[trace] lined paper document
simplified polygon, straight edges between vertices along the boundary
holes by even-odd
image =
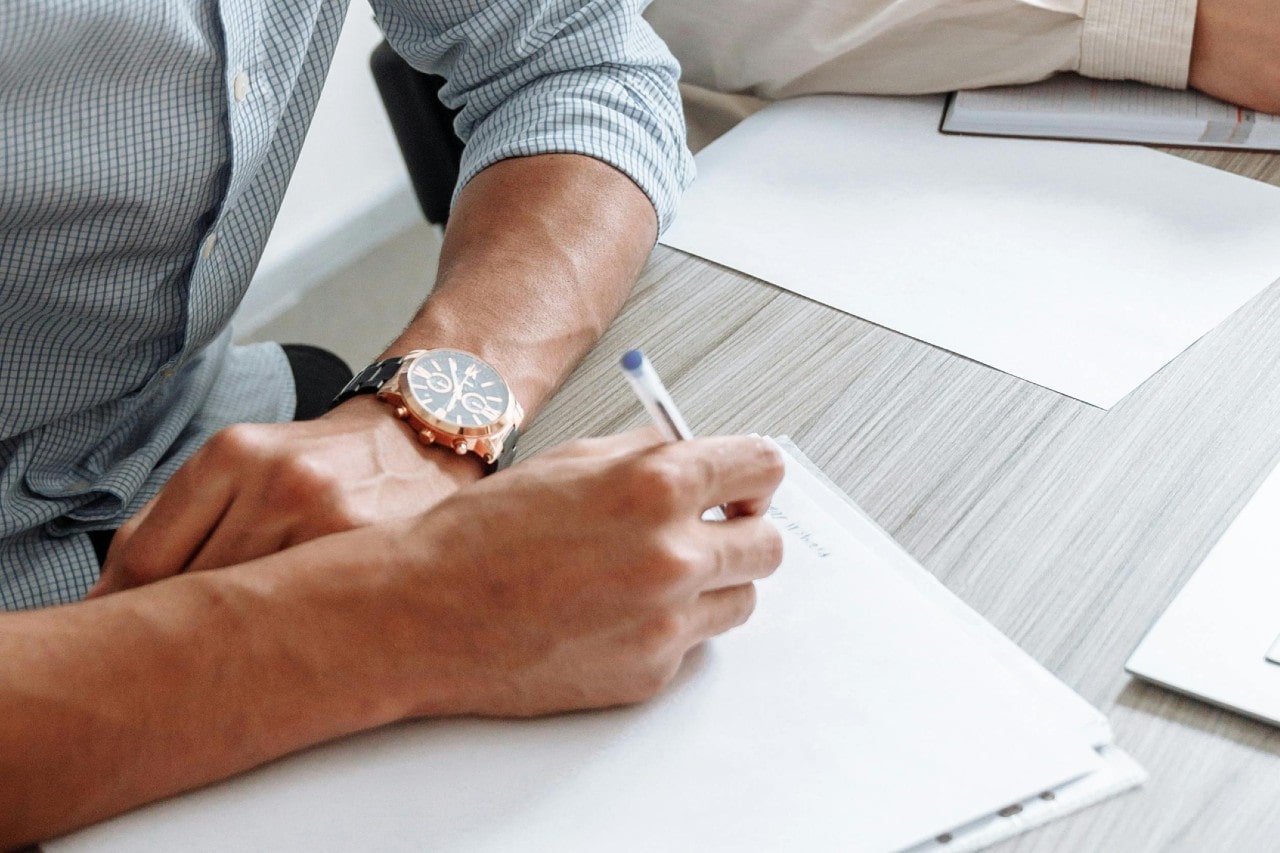
[[[1135,82],[1091,80],[1066,73],[1037,84],[959,92],[952,99],[941,129],[947,132],[993,135],[1059,138],[1237,149],[1280,150],[1280,118],[1223,102],[1198,92],[1162,89]]]

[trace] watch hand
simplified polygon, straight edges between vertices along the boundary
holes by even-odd
[[[445,408],[446,415],[453,410],[454,406],[460,401],[462,393],[462,387],[458,379],[456,368],[456,364],[453,359],[449,359],[450,370],[453,382],[453,393],[448,404]]]

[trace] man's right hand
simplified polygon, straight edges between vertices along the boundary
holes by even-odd
[[[673,677],[690,648],[745,621],[756,603],[753,582],[770,574],[783,557],[779,533],[761,514],[782,477],[783,463],[777,448],[761,438],[705,438],[659,446],[649,430],[616,437],[572,442],[455,494],[415,522],[393,528],[393,562],[375,582],[389,617],[383,634],[394,641],[401,672],[385,674],[389,681],[418,687],[409,715],[461,714],[526,716],[639,702],[658,692]],[[702,511],[722,503],[745,509],[729,521],[702,521]]]
[[[1268,113],[1280,114],[1280,5],[1273,0],[1199,0],[1189,78],[1191,86],[1228,102]]]
[[[334,533],[235,567],[184,574],[65,607],[0,617],[0,777],[15,783],[0,786],[0,848],[55,835],[150,801],[233,774],[309,745],[407,717],[433,715],[526,716],[631,703],[651,697],[673,677],[689,648],[746,620],[755,602],[753,582],[771,573],[781,560],[780,534],[761,515],[782,475],[782,456],[762,438],[708,438],[659,446],[649,432],[571,443],[465,488],[419,516]],[[703,522],[704,508],[730,503],[730,521]]]

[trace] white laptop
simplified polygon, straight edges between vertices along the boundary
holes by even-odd
[[[1134,675],[1280,726],[1280,468],[1269,477],[1127,661],[1126,669]]]

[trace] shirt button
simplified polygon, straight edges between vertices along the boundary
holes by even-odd
[[[201,256],[206,259],[210,257],[213,252],[217,242],[217,237],[216,233],[210,233],[203,243],[200,252]]]
[[[233,94],[234,98],[237,103],[241,102],[246,98],[249,87],[249,80],[246,72],[239,71],[233,79]]]

